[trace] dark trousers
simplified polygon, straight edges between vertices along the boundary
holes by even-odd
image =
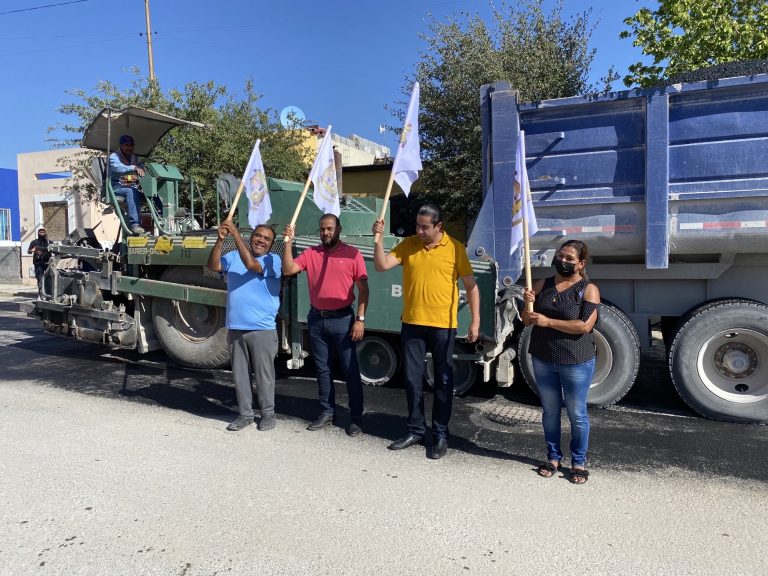
[[[423,381],[425,366],[425,356],[427,351],[431,352],[434,368],[434,395],[432,411],[432,427],[435,438],[448,438],[448,425],[452,412],[453,390],[453,347],[456,334],[456,329],[430,327],[403,323],[401,335],[406,393],[408,405],[408,428],[410,433],[423,438],[426,432],[423,393]]]
[[[43,289],[44,274],[48,265],[47,263],[39,262],[35,262],[34,265],[35,276],[37,281],[38,295],[42,295]]]
[[[339,358],[347,384],[351,420],[360,420],[363,412],[363,395],[362,384],[356,351],[356,343],[352,341],[350,333],[354,320],[351,308],[348,315],[336,318],[323,318],[319,313],[311,310],[308,316],[308,325],[311,346],[317,373],[320,403],[323,414],[331,415],[335,414],[335,387],[332,376],[332,350],[335,350]]]

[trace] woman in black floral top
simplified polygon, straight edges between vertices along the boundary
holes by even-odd
[[[600,299],[599,289],[587,279],[585,271],[589,248],[582,241],[570,240],[561,245],[553,263],[556,270],[555,276],[535,282],[532,290],[525,290],[525,302],[534,302],[534,312],[522,312],[522,319],[525,325],[533,325],[529,350],[533,360],[533,370],[543,409],[542,421],[547,449],[547,462],[538,467],[539,476],[554,477],[563,456],[560,445],[561,427],[561,407],[564,402],[571,425],[571,483],[584,484],[590,473],[585,469],[590,426],[586,403],[595,365],[595,345],[592,331],[597,318],[597,310]]]

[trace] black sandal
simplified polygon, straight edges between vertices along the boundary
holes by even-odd
[[[559,469],[559,464],[556,466],[549,461],[538,466],[537,471],[538,475],[544,478],[550,478],[554,477]]]
[[[589,471],[585,469],[572,469],[570,475],[570,482],[577,485],[584,484],[588,481]],[[582,478],[584,480],[578,480]]]

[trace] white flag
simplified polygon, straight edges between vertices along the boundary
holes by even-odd
[[[510,254],[517,250],[518,246],[523,240],[523,218],[527,219],[528,233],[529,238],[538,231],[537,222],[533,207],[525,160],[526,156],[525,149],[525,135],[522,129],[519,133],[515,171],[515,179],[513,197]]]
[[[268,188],[262,160],[259,148],[261,140],[257,140],[243,176],[243,182],[244,190],[249,200],[248,222],[252,228],[265,223],[269,220],[272,210]]]
[[[393,166],[394,178],[407,197],[412,185],[417,179],[422,166],[420,155],[419,131],[418,127],[419,97],[420,89],[418,81],[414,86],[408,108],[405,121]]]
[[[329,213],[338,216],[340,212],[340,206],[333,149],[331,138],[331,126],[329,125],[319,147],[318,153],[309,176],[313,184],[313,200],[323,214]]]

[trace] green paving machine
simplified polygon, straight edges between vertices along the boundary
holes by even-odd
[[[186,180],[177,167],[151,154],[164,134],[179,126],[203,126],[151,111],[131,107],[127,110],[102,110],[86,131],[82,146],[94,150],[100,159],[94,166],[104,202],[119,216],[121,234],[111,249],[102,248],[91,229],[75,229],[64,242],[51,246],[52,257],[44,279],[44,295],[28,306],[27,313],[40,319],[49,333],[121,349],[134,349],[141,353],[162,349],[176,362],[187,367],[215,369],[226,365],[229,361],[225,325],[226,281],[204,267],[217,236],[216,225],[206,227],[201,194],[196,204],[194,183],[187,181],[193,197],[188,207],[179,207],[179,185]],[[402,273],[399,267],[383,274],[374,271],[372,224],[383,207],[380,198],[344,198],[341,209],[343,240],[361,250],[369,271],[370,298],[365,338],[357,345],[362,375],[367,385],[382,385],[396,378],[400,370],[399,338],[402,303]],[[501,382],[511,381],[513,356],[503,344],[512,331],[511,298],[496,304],[497,269],[490,259],[472,261],[481,292],[481,341],[470,345],[463,340],[469,324],[469,311],[463,293],[459,311],[460,326],[456,346],[456,391],[465,393],[482,374],[484,381],[496,376]],[[111,189],[107,159],[123,132],[134,135],[137,155],[144,158],[145,174],[139,181],[147,201],[142,201],[142,222],[148,234],[130,235],[119,197]],[[309,301],[305,275],[284,279],[278,325],[282,360],[289,369],[300,369],[310,354],[306,326]],[[269,178],[268,183],[273,212],[269,223],[279,231],[289,222],[301,195],[302,184]],[[311,191],[298,216],[294,246],[296,253],[319,242],[317,233],[320,211],[311,200]],[[218,202],[227,209],[239,180],[229,175],[218,182]],[[384,237],[385,248],[391,248],[402,239],[390,233]],[[242,195],[237,208],[239,214],[247,214],[247,198]],[[272,251],[281,254],[284,246],[279,234]],[[235,250],[234,241],[228,238],[223,251]],[[427,381],[432,377],[431,363],[427,359]],[[242,228],[241,233],[247,237],[251,229]],[[217,205],[217,225],[222,216]]]

